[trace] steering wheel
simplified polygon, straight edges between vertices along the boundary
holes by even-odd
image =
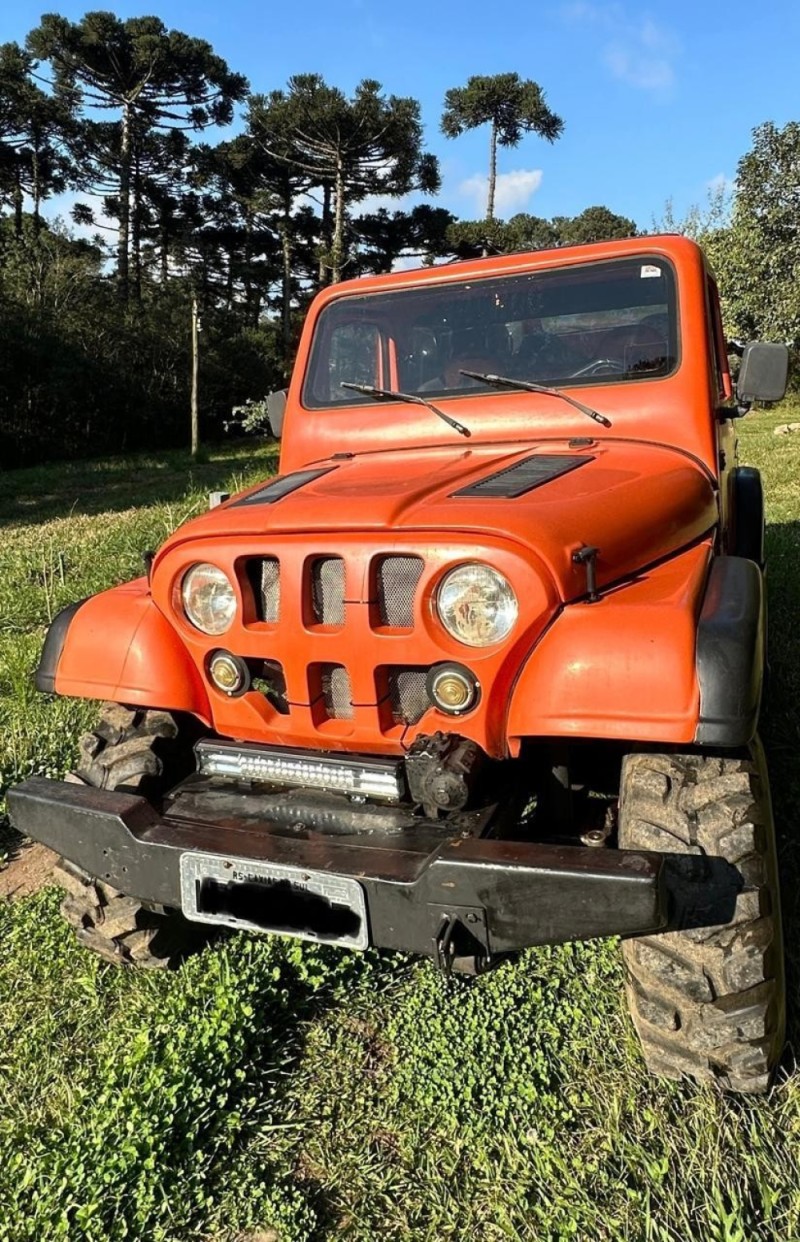
[[[574,372],[572,372],[570,378],[578,378],[606,374],[620,374],[624,373],[626,369],[624,364],[621,360],[608,357],[598,358],[593,360],[585,366]]]

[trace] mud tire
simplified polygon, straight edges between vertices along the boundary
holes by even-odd
[[[687,867],[673,872],[669,887],[682,930],[629,940],[623,944],[628,1004],[649,1071],[659,1076],[710,1081],[733,1093],[761,1093],[768,1089],[785,1041],[785,992],[782,933],[774,830],[765,760],[758,741],[745,756],[630,754],[623,760],[619,823],[619,847],[685,855]],[[701,927],[702,913],[714,900],[715,859],[738,872],[737,888],[727,894],[733,911],[727,922]]]
[[[90,875],[65,858],[60,860],[54,871],[55,880],[66,892],[60,911],[82,945],[115,965],[155,968],[173,968],[208,940],[208,930],[185,919],[179,910],[144,903],[122,893],[105,882]],[[104,703],[101,720],[93,731],[80,737],[78,767],[66,779],[103,789],[134,792],[156,800],[191,770],[191,736],[169,712],[135,709]]]

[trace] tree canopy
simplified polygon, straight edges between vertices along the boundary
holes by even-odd
[[[490,149],[486,217],[490,222],[494,217],[497,174],[497,146],[517,147],[525,134],[534,133],[551,143],[561,136],[564,128],[564,121],[547,106],[543,90],[534,80],[520,78],[517,73],[503,73],[490,76],[472,75],[464,87],[451,88],[446,92],[444,110],[441,121],[442,132],[449,138],[456,138],[465,132],[488,124],[490,128]]]

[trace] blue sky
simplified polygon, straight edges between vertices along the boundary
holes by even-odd
[[[388,92],[419,98],[429,147],[440,157],[444,187],[437,201],[464,218],[482,215],[488,140],[485,130],[450,141],[438,132],[444,92],[475,74],[516,71],[541,83],[551,107],[565,119],[565,135],[552,146],[533,137],[500,154],[499,216],[526,210],[538,215],[573,214],[599,202],[649,228],[671,197],[678,215],[706,199],[709,185],[734,176],[738,158],[749,148],[751,128],[768,119],[781,126],[800,114],[798,55],[800,44],[800,5],[794,0],[773,0],[762,8],[742,0],[673,0],[669,5],[597,0],[506,0],[503,4],[485,0],[313,0],[277,5],[264,0],[149,0],[114,4],[98,0],[96,7],[110,7],[122,17],[156,12],[167,25],[204,38],[260,91],[282,86],[291,73],[315,71],[348,92],[365,76],[377,78]],[[76,20],[92,5],[68,0],[0,0],[0,41],[21,40],[48,8]]]

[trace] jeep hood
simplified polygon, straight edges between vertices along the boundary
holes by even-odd
[[[496,536],[513,543],[530,561],[549,573],[562,600],[585,593],[585,571],[573,563],[573,553],[586,546],[597,548],[597,584],[609,584],[682,549],[711,530],[719,518],[714,480],[696,458],[664,445],[605,438],[601,441],[584,440],[532,441],[525,445],[478,445],[340,455],[274,482],[257,486],[179,528],[158,555],[189,541],[263,536],[270,543],[295,534],[362,532],[366,535],[417,532],[429,541],[432,533],[445,537]],[[200,555],[212,555],[206,546]]]

